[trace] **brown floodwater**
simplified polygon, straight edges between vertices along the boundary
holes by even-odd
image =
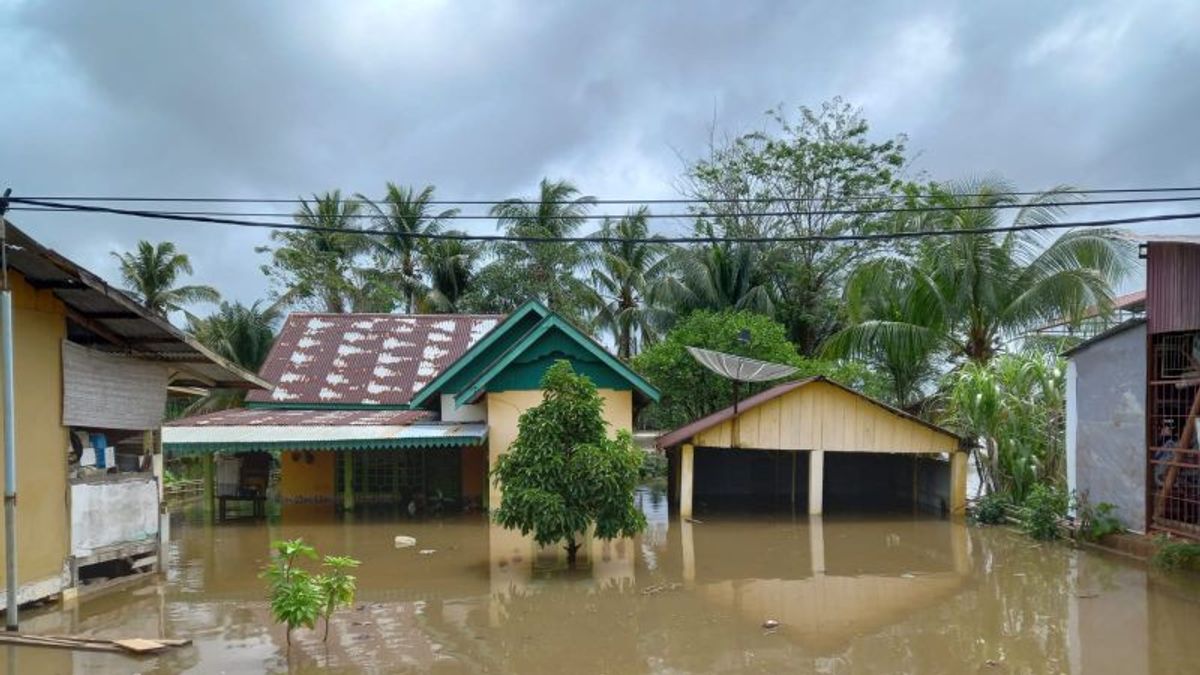
[[[817,518],[709,512],[690,524],[668,516],[663,497],[639,493],[651,527],[635,540],[590,543],[578,570],[565,570],[557,550],[538,551],[521,537],[489,525],[481,514],[418,520],[399,514],[359,514],[346,520],[316,505],[290,508],[268,522],[234,522],[210,526],[195,512],[173,514],[164,574],[78,603],[23,612],[23,631],[121,637],[189,637],[194,645],[150,658],[32,648],[0,648],[5,672],[38,673],[226,672],[653,673],[759,672],[764,673],[1200,673],[1200,579],[1159,574],[1134,561],[1032,541],[1007,529],[970,527],[942,519],[904,515]],[[269,554],[270,540],[302,536],[323,551],[361,558],[357,603],[336,615],[325,643],[318,631],[297,630],[289,650],[282,629],[271,622],[258,571]],[[414,536],[417,547],[396,549],[395,535]]]

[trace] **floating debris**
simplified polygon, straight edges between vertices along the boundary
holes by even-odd
[[[400,535],[395,537],[394,542],[395,548],[405,548],[415,546],[417,542],[415,537]]]
[[[423,549],[418,551],[419,556],[420,555],[431,555],[437,552],[436,551],[435,549]]]
[[[777,629],[780,625],[779,621],[772,619],[768,619],[763,622],[762,626],[764,629],[771,630]]]

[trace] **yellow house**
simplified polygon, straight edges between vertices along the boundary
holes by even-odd
[[[820,515],[832,504],[837,511],[870,508],[922,507],[962,514],[966,506],[967,454],[958,435],[820,376],[780,384],[660,437],[656,445],[668,453],[670,490],[682,516],[690,517],[695,502],[740,504],[768,501]]]
[[[347,511],[365,502],[397,503],[416,511],[494,506],[500,497],[488,479],[488,470],[516,437],[520,414],[541,402],[540,377],[555,360],[566,359],[597,386],[605,401],[604,413],[612,432],[631,429],[636,403],[659,398],[656,390],[591,338],[537,302],[529,302],[506,317],[485,315],[293,314],[288,318],[260,373],[273,389],[250,394],[245,408],[178,420],[164,428],[164,447],[170,453],[238,454],[244,458],[276,452],[281,464],[280,499],[285,503],[338,503]],[[217,500],[235,498],[240,486],[215,485]]]
[[[12,292],[17,496],[16,514],[18,597],[21,603],[48,597],[75,586],[90,566],[113,562],[147,567],[158,548],[161,458],[154,437],[163,419],[168,385],[196,387],[256,387],[265,383],[232,365],[104,281],[8,224],[5,233],[8,282]],[[7,607],[8,597],[0,594],[0,606]]]

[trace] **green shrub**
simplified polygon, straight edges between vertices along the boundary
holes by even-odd
[[[1112,503],[1102,502],[1095,505],[1090,504],[1084,497],[1078,501],[1076,510],[1078,522],[1077,532],[1079,537],[1087,541],[1098,541],[1109,535],[1123,532],[1124,528],[1119,520],[1114,514],[1116,507]]]
[[[1164,535],[1156,538],[1157,549],[1151,560],[1152,564],[1156,567],[1168,570],[1185,570],[1200,571],[1200,543],[1173,539]]]
[[[648,482],[658,480],[662,480],[667,477],[668,465],[667,457],[664,453],[656,452],[647,452],[643,454],[643,460],[639,472],[639,477],[642,482]]]
[[[1068,495],[1060,489],[1037,483],[1030,491],[1020,511],[1019,517],[1022,529],[1033,538],[1041,540],[1053,540],[1059,537],[1059,521],[1065,517],[1069,503]]]
[[[978,500],[971,512],[971,517],[974,522],[986,525],[1000,524],[1006,521],[1007,511],[1011,503],[1010,499],[1002,493],[991,493]]]

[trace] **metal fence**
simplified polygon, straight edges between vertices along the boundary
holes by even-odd
[[[1147,402],[1147,455],[1148,467],[1147,476],[1148,504],[1150,508],[1150,528],[1200,539],[1200,452],[1197,448],[1197,416],[1200,411],[1200,332],[1160,333],[1150,337]]]

